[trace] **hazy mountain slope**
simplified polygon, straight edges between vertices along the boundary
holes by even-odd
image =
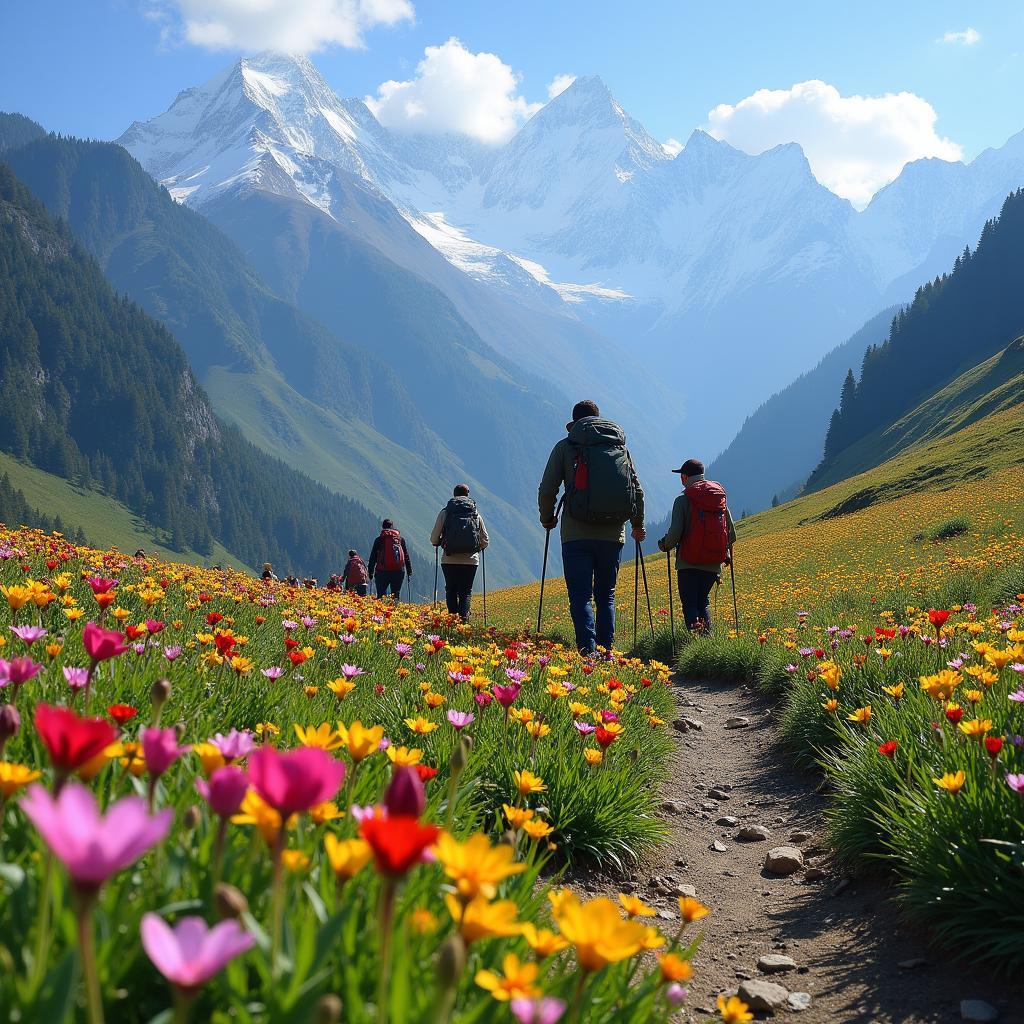
[[[860,330],[830,352],[815,366],[772,397],[749,416],[727,449],[710,464],[707,472],[727,486],[732,504],[738,510],[758,511],[770,505],[772,498],[802,485],[821,458],[824,438],[837,394],[848,371],[860,369],[867,347],[880,343],[886,338],[897,307],[890,307],[872,317]]]
[[[0,111],[0,153],[16,148],[45,135],[45,130],[36,122],[31,119],[20,114]]]

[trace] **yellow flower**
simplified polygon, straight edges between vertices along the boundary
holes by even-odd
[[[310,865],[310,858],[300,850],[294,849],[289,849],[282,852],[282,862],[285,868],[290,871],[296,873],[303,871]]]
[[[250,673],[254,666],[253,660],[249,658],[240,656],[233,656],[230,661],[231,668],[239,675],[246,675]]]
[[[872,712],[870,705],[866,705],[856,709],[851,713],[847,715],[847,720],[865,725],[870,721]]]
[[[645,925],[645,933],[642,945],[643,950],[654,950],[659,948],[665,944],[665,938],[657,929],[649,925]]]
[[[503,810],[509,825],[513,829],[520,829],[529,821],[534,817],[534,811],[528,808],[514,807],[507,804],[503,804]]]
[[[513,900],[499,900],[491,903],[480,897],[464,905],[452,892],[445,895],[446,906],[453,920],[459,924],[460,932],[467,945],[486,938],[510,936],[520,934],[522,927],[516,919],[518,908]]]
[[[122,754],[122,746],[121,742],[115,742],[107,747],[84,764],[79,767],[76,773],[83,782],[90,782],[112,760]]]
[[[41,772],[30,768],[23,764],[0,761],[0,800],[9,798],[26,785],[41,777]]]
[[[201,742],[192,745],[192,752],[199,758],[202,773],[207,778],[216,770],[226,765],[227,762],[220,750],[213,743]]]
[[[29,586],[15,585],[8,586],[0,586],[0,591],[7,600],[10,608],[12,612],[16,612],[33,600],[33,591]]]
[[[319,687],[315,685],[304,685],[303,691],[306,696],[311,699],[318,693]]]
[[[698,900],[692,897],[686,896],[681,896],[678,900],[679,907],[682,920],[686,923],[692,923],[702,919],[710,914],[710,909]]]
[[[232,817],[231,821],[236,824],[255,825],[268,846],[273,846],[283,825],[278,811],[265,802],[254,790],[248,790],[238,813]],[[293,814],[283,826],[287,829],[293,827],[297,817]]]
[[[531,839],[537,841],[547,837],[553,833],[554,829],[549,823],[539,818],[535,818],[526,822],[522,825],[523,832]]]
[[[674,953],[667,953],[658,957],[663,983],[680,982],[688,980],[693,977],[693,970],[689,961]]]
[[[821,704],[821,707],[832,713],[836,712],[838,708],[838,699],[829,699]]]
[[[46,654],[52,659],[57,657],[63,649],[61,644],[56,642],[48,644],[45,648]]]
[[[829,688],[833,690],[838,690],[842,673],[840,667],[832,661],[820,664],[818,668],[819,674]]]
[[[963,695],[970,703],[975,704],[982,700],[984,696],[984,692],[979,690],[972,689],[964,691]]]
[[[146,767],[142,744],[137,742],[125,742],[121,744],[122,750],[119,759],[119,763],[123,768],[127,769],[132,776],[138,778],[145,772]]]
[[[356,686],[355,680],[340,677],[330,681],[325,685],[337,696],[339,700],[344,700],[352,691]]]
[[[986,719],[982,720],[976,719],[962,722],[958,725],[960,730],[965,735],[980,742],[993,727],[993,721]]]
[[[505,954],[502,965],[503,976],[489,970],[479,970],[474,979],[478,986],[490,992],[495,999],[504,1002],[514,999],[531,999],[540,995],[540,990],[535,983],[539,972],[538,966],[533,963],[522,963],[514,953]]]
[[[635,896],[624,894],[620,892],[618,895],[619,900],[629,918],[644,917],[651,917],[655,916],[657,912],[655,908],[651,907]]]
[[[420,715],[414,718],[410,717],[405,719],[405,723],[410,730],[420,735],[426,735],[438,728],[438,724],[430,721]]]
[[[551,731],[550,726],[540,721],[533,721],[525,724],[526,730],[533,739],[538,739],[548,735]]]
[[[940,701],[948,701],[951,697],[954,690],[963,680],[962,674],[951,670],[945,669],[934,675],[920,677],[921,689],[928,693],[931,698]]]
[[[583,753],[588,765],[595,766],[599,764],[603,761],[603,751],[595,748],[585,748]]]
[[[537,928],[533,923],[524,923],[522,927],[522,935],[535,954],[542,959],[550,956],[568,947],[569,943],[561,936],[549,929],[543,928]]]
[[[498,883],[510,876],[524,871],[526,865],[514,862],[515,851],[511,846],[505,845],[492,846],[487,836],[480,833],[472,835],[462,843],[455,839],[449,833],[443,832],[434,847],[434,853],[445,870],[445,874],[453,881],[461,898],[467,903],[480,895],[490,900],[496,895]]]
[[[960,770],[954,773],[946,773],[940,778],[933,779],[935,785],[955,796],[964,785],[966,777],[964,771]]]
[[[64,610],[64,614],[69,621],[76,622],[85,615],[84,611],[77,607],[69,607]]]
[[[401,767],[410,767],[420,763],[423,756],[423,751],[418,748],[408,748],[404,746],[395,747],[389,746],[386,750],[386,754],[389,760],[395,765]]]
[[[348,881],[366,866],[372,857],[372,848],[364,839],[340,839],[332,833],[328,833],[323,840],[330,865],[338,881]]]
[[[892,686],[883,686],[883,692],[889,695],[893,698],[894,702],[898,702],[904,695],[905,685],[902,681]]]
[[[425,908],[416,908],[410,915],[410,924],[413,930],[418,934],[427,934],[436,931],[438,925],[438,921],[434,914],[429,910]]]
[[[326,722],[316,726],[303,727],[297,724],[292,725],[301,744],[306,747],[318,748],[327,751],[334,751],[343,745],[343,740],[339,733],[332,728],[331,724]]]
[[[597,971],[609,964],[628,959],[641,950],[646,936],[646,927],[637,922],[623,919],[615,903],[606,897],[598,897],[582,905],[573,894],[563,894],[554,910],[554,916],[564,937],[575,946],[578,963],[583,971]]]
[[[379,751],[384,732],[382,725],[365,727],[358,719],[347,726],[339,721],[337,730],[348,750],[349,754],[353,761],[357,763]]]
[[[336,803],[330,801],[326,801],[312,807],[310,811],[311,819],[315,825],[321,825],[327,822],[344,816],[344,812],[342,812]]]
[[[724,995],[718,995],[717,1000],[717,1008],[722,1018],[723,1024],[743,1024],[754,1020],[754,1015],[749,1011],[749,1006],[736,996],[730,996],[727,1000]]]
[[[547,787],[541,778],[528,770],[514,771],[514,780],[520,796],[525,796],[534,793],[539,793],[545,791]]]
[[[443,695],[430,691],[429,691],[424,694],[424,700],[428,707],[432,709],[435,709],[444,703],[445,699]]]
[[[990,650],[984,654],[984,660],[998,671],[1000,671],[1015,658],[1013,650]]]

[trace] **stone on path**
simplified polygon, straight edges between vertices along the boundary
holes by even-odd
[[[920,956],[901,961],[897,963],[898,968],[906,970],[919,968],[927,965],[928,961],[925,957]]]
[[[725,844],[720,841],[716,839],[710,844],[710,849],[716,852],[722,853],[727,852],[728,848]]]
[[[719,826],[732,827],[738,823],[738,819],[731,816],[722,816],[716,820],[715,824]]]
[[[797,1012],[809,1009],[811,1004],[812,998],[809,993],[801,992],[789,993],[787,1004],[790,1010]]]
[[[758,968],[765,973],[779,973],[797,969],[797,963],[790,957],[782,954],[770,953],[761,956],[757,963]]]
[[[750,842],[764,841],[770,838],[771,832],[763,826],[757,825],[746,825],[741,828],[736,835],[736,839],[741,841]]]
[[[730,799],[730,795],[721,788],[717,787],[709,790],[708,794],[709,798],[719,801],[726,801]]]
[[[810,832],[804,831],[798,831],[791,834],[790,841],[796,844],[803,843],[811,839],[814,835]]]
[[[703,727],[703,723],[696,719],[689,716],[683,716],[678,719],[674,720],[672,724],[674,729],[679,732],[684,733],[691,731],[702,731]]]
[[[810,882],[822,880],[827,876],[827,872],[819,867],[809,867],[806,871],[804,876],[805,880]]]
[[[684,897],[696,898],[696,889],[693,885],[687,884],[680,884],[671,889],[670,894],[677,897],[686,896]]]
[[[788,1001],[789,993],[785,987],[762,979],[752,979],[741,983],[739,987],[739,998],[747,1003],[751,1009],[765,1011],[773,1013],[777,1010],[783,1008]]]
[[[993,1022],[999,1020],[999,1012],[997,1008],[983,1000],[977,999],[965,999],[960,1002],[961,1020],[975,1022]]]
[[[745,728],[750,725],[750,721],[748,718],[741,716],[735,716],[728,718],[725,724],[725,728],[730,729]]]
[[[766,857],[764,867],[770,873],[780,875],[789,875],[801,869],[804,864],[804,859],[800,850],[791,846],[780,846],[769,851]]]
[[[662,802],[661,806],[661,810],[668,813],[675,814],[679,814],[683,813],[685,809],[684,805],[677,801],[670,800]]]

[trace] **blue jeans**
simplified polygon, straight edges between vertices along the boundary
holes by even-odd
[[[594,540],[576,540],[562,543],[562,559],[571,615],[575,631],[577,647],[584,654],[594,654],[598,645],[610,650],[614,641],[615,613],[615,587],[623,545],[616,541]],[[594,607],[596,611],[596,630]]]
[[[717,573],[693,568],[680,568],[677,572],[679,594],[687,627],[691,632],[711,633],[712,623],[709,599],[711,591],[719,578]]]

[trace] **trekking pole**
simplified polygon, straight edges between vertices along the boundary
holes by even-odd
[[[635,547],[634,570],[634,594],[633,617],[633,649],[635,650],[637,643],[638,625],[637,627],[639,604],[638,605],[639,593],[639,578],[640,574],[639,565],[639,543],[637,542]]]
[[[732,589],[734,609],[734,620],[737,634],[740,628],[738,614],[738,607],[733,556],[732,548],[730,546],[730,569]]]
[[[654,634],[653,615],[649,592],[645,561],[642,554],[641,542],[637,541],[637,549],[642,575],[646,602],[647,606],[650,630],[653,640]]]
[[[668,578],[668,590],[669,608],[672,650],[674,653],[675,643],[674,620],[673,597],[672,564],[671,563],[671,551],[666,551],[667,568]]]
[[[487,626],[487,597],[486,574],[486,561],[484,548],[480,552],[481,560],[483,591],[483,616],[485,630]]]
[[[542,613],[546,572],[551,531],[551,527],[546,528],[540,593],[538,606],[537,625],[537,634],[539,635],[541,631]]]
[[[435,610],[438,602],[438,576],[439,554],[439,548],[435,545],[435,570],[434,583],[433,606]]]

